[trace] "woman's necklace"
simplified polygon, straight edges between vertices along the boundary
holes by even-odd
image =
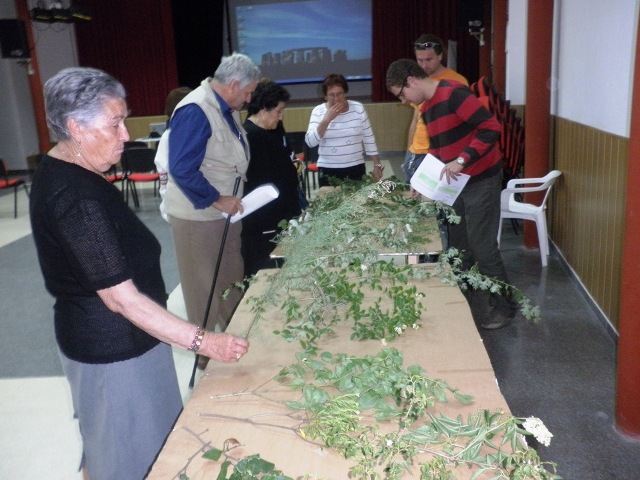
[[[60,142],[53,148],[57,151],[54,157],[59,159],[62,161],[76,165],[100,176],[104,179],[108,181],[108,179],[104,176],[103,172],[101,172],[92,168],[90,163],[86,161],[84,156],[80,151],[79,147],[74,147],[73,143],[68,150],[60,145]],[[75,155],[72,153],[75,149],[76,151]]]
[[[56,147],[56,148],[59,152],[62,160],[73,164],[78,165],[78,159],[82,156],[80,152],[79,151],[74,155],[73,155],[68,151],[59,146],[59,143]]]

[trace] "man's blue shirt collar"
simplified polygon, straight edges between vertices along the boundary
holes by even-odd
[[[216,91],[212,89],[213,92],[221,107],[221,109],[225,114],[228,113],[233,113],[233,111],[226,102]]]

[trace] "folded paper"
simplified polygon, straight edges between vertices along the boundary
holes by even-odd
[[[451,183],[447,183],[446,175],[440,178],[443,169],[445,165],[434,156],[430,154],[427,154],[410,180],[411,187],[428,198],[436,201],[440,201],[450,206],[454,203],[460,193],[468,181],[471,176],[460,173],[455,179],[451,179]]]
[[[242,199],[243,213],[237,213],[231,217],[231,223],[235,223],[250,214],[277,198],[279,195],[279,191],[273,184],[269,183],[260,186],[253,190],[244,197]],[[223,212],[222,214],[225,218],[229,215]]]

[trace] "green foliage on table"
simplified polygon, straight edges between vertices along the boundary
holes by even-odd
[[[527,446],[525,436],[535,435],[540,442],[548,445],[551,435],[538,418],[523,419],[484,409],[452,418],[433,411],[437,403],[448,402],[450,398],[467,405],[473,400],[441,380],[430,379],[420,365],[403,368],[403,356],[397,349],[383,348],[378,354],[361,357],[327,352],[311,357],[300,352],[296,354],[297,362],[282,369],[275,380],[301,393],[301,398],[285,403],[295,413],[286,417],[300,420],[296,426],[277,426],[296,433],[305,440],[334,450],[354,462],[348,477],[358,480],[399,480],[407,475],[424,480],[455,480],[458,466],[473,469],[470,478],[556,480],[562,478],[555,474],[555,464],[541,461],[536,451]],[[223,462],[217,480],[283,480],[289,478],[257,454],[238,459],[232,456],[232,450],[240,446],[236,439],[228,439],[222,450],[212,449],[203,454],[206,459]],[[256,391],[251,394],[263,396],[263,392]],[[180,480],[189,480],[183,475]]]
[[[465,405],[473,400],[442,380],[429,378],[420,366],[403,367],[402,354],[393,348],[382,348],[377,355],[361,357],[318,351],[318,340],[333,333],[338,322],[351,321],[353,340],[379,339],[384,345],[420,326],[420,316],[429,300],[411,282],[415,279],[438,277],[443,283],[514,297],[526,318],[537,320],[541,313],[518,289],[480,274],[477,268],[460,272],[461,254],[453,248],[441,253],[435,265],[401,265],[379,257],[379,252],[419,252],[421,242],[439,233],[437,215],[455,224],[460,219],[445,205],[401,195],[391,181],[365,185],[358,182],[346,182],[330,193],[318,197],[302,218],[290,222],[277,240],[286,264],[269,277],[265,294],[252,298],[254,318],[247,335],[271,305],[285,312],[285,323],[275,333],[290,341],[299,341],[303,351],[296,353],[297,362],[282,369],[275,379],[302,394],[299,399],[286,403],[300,423],[294,427],[277,426],[294,431],[302,438],[334,450],[354,461],[349,477],[360,480],[396,480],[408,473],[422,480],[454,480],[454,469],[462,464],[474,470],[471,478],[556,480],[555,464],[541,461],[536,451],[526,446],[525,435],[542,435],[546,445],[551,435],[537,418],[528,432],[522,425],[532,419],[515,418],[500,411],[481,410],[452,418],[431,411],[438,402],[448,402],[451,398]],[[239,459],[232,458],[227,447],[208,451],[205,457],[218,462],[224,456],[218,480],[289,479],[257,454]],[[374,291],[374,303],[364,301]],[[242,394],[265,395],[257,391]]]
[[[472,402],[472,397],[460,393],[442,380],[433,380],[429,378],[423,368],[418,365],[409,366],[405,371],[403,367],[403,356],[396,348],[383,348],[377,355],[361,357],[347,355],[342,353],[334,354],[325,351],[318,357],[309,357],[302,353],[295,354],[298,362],[282,369],[275,379],[295,390],[303,390],[303,400],[295,402],[286,402],[291,409],[307,409],[315,413],[327,408],[327,402],[332,399],[330,391],[338,391],[342,397],[354,394],[359,411],[372,410],[377,421],[386,421],[394,419],[402,426],[413,423],[425,414],[426,410],[438,402],[447,402],[447,392],[461,403],[467,404]],[[305,381],[308,376],[312,377],[314,383]]]
[[[390,341],[409,327],[419,328],[423,309],[422,298],[411,281],[415,279],[435,277],[446,283],[466,288],[489,290],[493,293],[513,296],[520,304],[524,315],[531,319],[539,319],[539,310],[516,288],[480,274],[477,268],[460,272],[460,251],[450,249],[440,254],[440,261],[431,268],[420,265],[399,265],[387,256],[380,257],[380,252],[424,252],[424,243],[440,234],[437,216],[445,216],[450,223],[458,223],[459,219],[451,208],[443,204],[410,197],[395,190],[395,184],[387,181],[374,184],[349,182],[317,198],[302,218],[289,222],[288,227],[277,239],[279,251],[286,260],[283,267],[269,277],[267,292],[252,299],[255,324],[269,306],[278,306],[286,315],[285,323],[276,333],[289,341],[298,340],[304,349],[313,354],[319,339],[333,333],[337,322],[352,321],[352,340],[378,339]],[[365,293],[373,291],[378,295],[373,305],[365,304]]]
[[[256,454],[234,461],[227,459],[221,464],[221,468],[216,480],[293,480],[293,478],[285,475],[280,471],[276,469],[274,464],[261,458],[259,454]],[[217,461],[224,455],[227,456],[229,450],[222,450],[213,448],[204,453],[203,457],[210,460]],[[179,480],[190,480],[187,476],[183,474],[179,476]]]
[[[420,301],[423,295],[418,293],[415,285],[409,284],[409,279],[413,277],[411,267],[395,265],[392,261],[376,261],[363,265],[359,259],[354,259],[352,263],[341,268],[326,270],[318,268],[311,271],[314,281],[313,289],[309,293],[290,288],[290,294],[282,301],[281,308],[286,314],[286,320],[283,328],[274,332],[290,341],[299,340],[305,350],[313,349],[320,337],[334,332],[333,328],[338,322],[352,321],[352,329],[351,340],[382,339],[392,340],[409,326],[416,328],[420,325],[420,319],[423,307]],[[366,291],[375,291],[379,297],[371,304],[365,304]]]
[[[301,353],[295,354],[298,362],[282,369],[276,379],[303,393],[299,400],[287,402],[287,406],[298,411],[304,411],[306,419],[299,427],[299,434],[307,440],[317,441],[356,462],[350,472],[350,477],[363,480],[398,479],[418,464],[421,479],[455,479],[454,468],[464,464],[474,469],[473,479],[487,472],[496,479],[525,478],[550,480],[559,478],[555,473],[555,464],[541,461],[536,452],[525,444],[524,436],[530,433],[522,428],[523,419],[509,416],[500,411],[480,410],[464,418],[460,415],[455,418],[434,414],[429,411],[437,402],[447,402],[449,394],[463,404],[472,403],[472,397],[460,393],[442,380],[431,380],[420,366],[410,366],[404,370],[402,353],[392,348],[384,348],[375,356],[358,357],[326,352],[312,358]],[[418,461],[420,454],[430,454],[431,460]],[[384,424],[392,428],[383,429]]]

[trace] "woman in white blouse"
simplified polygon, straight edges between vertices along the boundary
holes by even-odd
[[[322,87],[326,102],[315,107],[312,111],[305,139],[308,146],[312,148],[319,145],[319,156],[317,165],[319,173],[319,186],[329,186],[329,177],[335,177],[341,179],[361,180],[366,173],[365,160],[365,153],[374,163],[373,174],[374,180],[378,180],[382,177],[383,167],[380,162],[374,135],[365,109],[361,103],[347,99],[348,86],[345,77],[339,74],[330,74],[324,79]]]

